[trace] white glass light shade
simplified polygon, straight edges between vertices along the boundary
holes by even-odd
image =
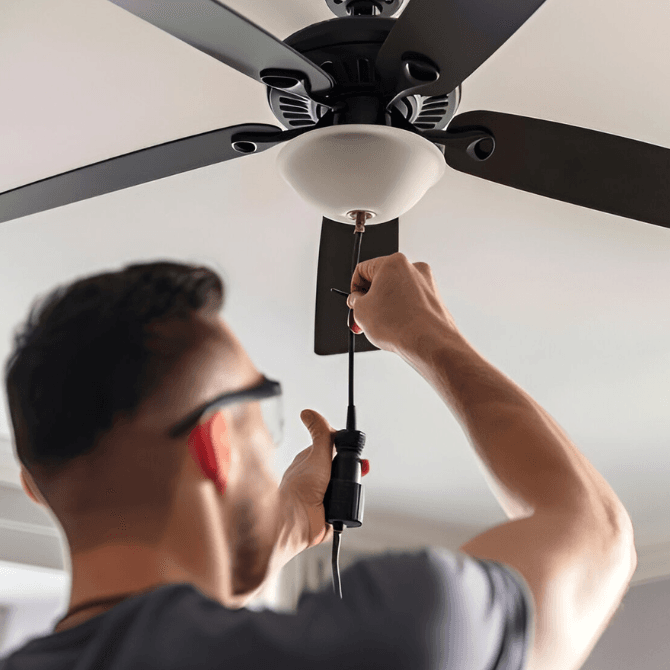
[[[347,124],[316,129],[305,133],[287,142],[277,155],[277,162],[281,175],[303,199],[320,210],[321,214],[330,219],[351,224],[353,219],[347,213],[356,210],[364,210],[372,213],[369,223],[381,223],[398,217],[411,209],[442,176],[446,170],[444,155],[432,142],[412,132],[388,126],[365,124]]]

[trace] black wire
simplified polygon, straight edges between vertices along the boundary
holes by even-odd
[[[342,594],[340,577],[339,572],[339,555],[341,530],[335,529],[333,537],[332,566],[334,589],[336,595],[339,595],[340,599],[342,599]]]
[[[349,403],[347,415],[347,430],[356,430],[356,422],[354,400],[354,366],[355,338],[353,331],[349,327],[349,338],[348,342],[349,354]],[[339,572],[339,551],[343,526],[342,522],[335,522],[333,525],[334,531],[333,540],[332,561],[333,583],[335,592],[342,600],[342,594],[340,577]],[[363,232],[355,233],[355,238],[352,262],[352,268],[351,272],[352,278],[360,259],[360,253],[361,243]],[[351,323],[351,314],[352,310],[350,308],[348,323]]]

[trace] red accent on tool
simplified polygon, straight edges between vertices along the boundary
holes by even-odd
[[[362,476],[364,476],[369,473],[370,467],[368,459],[361,459],[361,466]]]

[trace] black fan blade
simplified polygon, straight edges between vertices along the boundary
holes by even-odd
[[[593,130],[538,119],[488,111],[472,111],[454,117],[446,132],[477,127],[489,131],[495,139],[495,148],[490,157],[482,161],[474,160],[464,151],[450,149],[449,143],[445,143],[445,159],[450,168],[521,190],[588,208],[664,227],[670,227],[670,149]]]
[[[349,310],[344,297],[329,289],[334,288],[349,292],[351,283],[351,270],[355,237],[354,232],[355,226],[324,218],[322,224],[317,275],[315,324],[315,339],[314,352],[319,355],[348,353],[348,335],[349,331],[347,320]],[[391,255],[399,251],[398,233],[400,221],[396,218],[380,224],[366,224],[360,247],[360,262],[382,256]],[[355,335],[355,352],[380,350],[367,339],[364,334]]]
[[[165,143],[112,158],[19,187],[0,194],[0,223],[32,214],[141,184],[245,155],[232,148],[231,136],[244,132],[282,131],[277,127],[265,124],[241,124]],[[275,145],[271,142],[259,142],[255,154]]]
[[[481,65],[519,29],[542,4],[543,0],[429,0],[411,0],[388,35],[377,56],[376,68],[388,93],[396,94],[408,86],[407,77],[403,73],[403,57],[407,52],[428,57],[439,69],[440,75],[438,79],[416,90],[418,94],[426,96],[442,95],[451,92]]]
[[[310,92],[323,93],[333,88],[334,82],[328,74],[295,50],[233,10],[214,0],[109,0],[115,4],[242,73],[263,83],[259,72],[266,69],[280,69],[300,72],[307,77]]]

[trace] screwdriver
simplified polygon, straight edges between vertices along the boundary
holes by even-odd
[[[334,531],[332,559],[334,592],[342,599],[342,593],[339,572],[339,558],[340,536],[345,527],[360,527],[363,521],[364,501],[364,490],[359,480],[369,469],[369,463],[360,456],[366,440],[366,434],[356,428],[356,413],[354,403],[354,362],[355,340],[354,335],[363,333],[353,319],[353,309],[349,307],[348,324],[349,329],[348,342],[349,366],[349,400],[347,414],[346,429],[337,431],[334,436],[334,445],[337,452],[332,462],[330,480],[323,501],[326,522],[332,525]],[[355,237],[351,269],[352,279],[360,260],[361,237],[365,231],[364,222],[372,214],[362,210],[349,213],[356,215]],[[350,294],[335,288],[331,290],[346,297]]]

